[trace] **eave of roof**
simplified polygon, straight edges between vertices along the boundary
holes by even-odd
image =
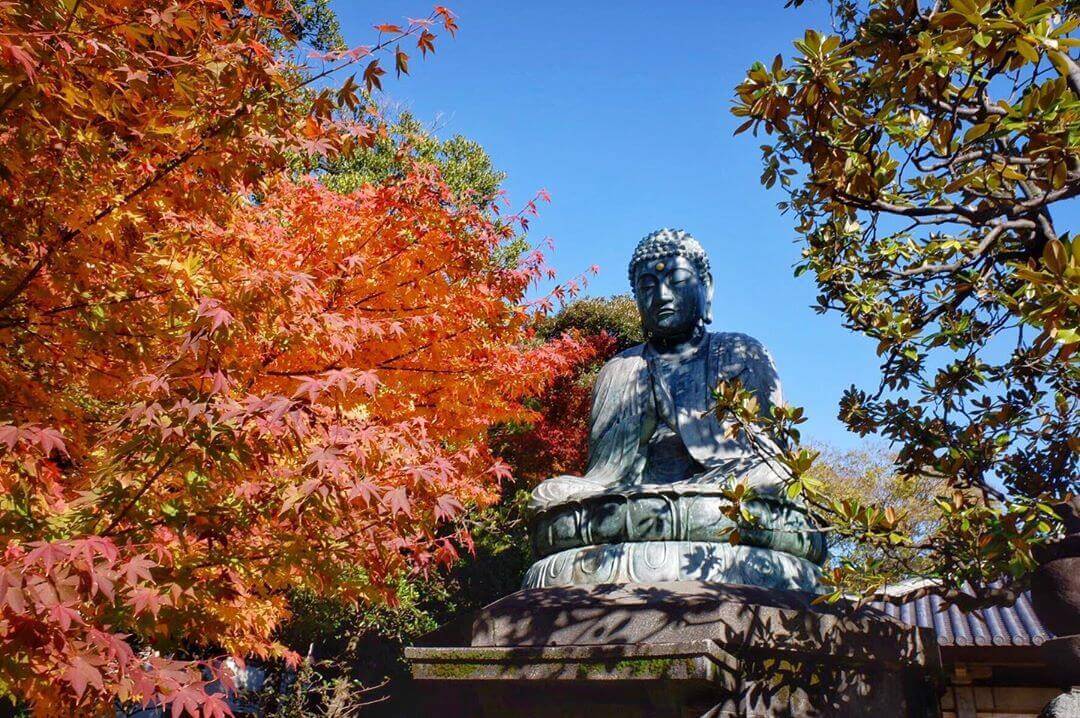
[[[1039,621],[1031,605],[1030,592],[1024,592],[1013,605],[1005,607],[993,606],[964,612],[955,606],[948,606],[937,596],[923,596],[899,604],[889,601],[876,601],[871,604],[891,616],[909,624],[932,629],[936,633],[939,645],[964,647],[973,646],[994,647],[1017,646],[1037,646],[1053,638],[1054,634]]]

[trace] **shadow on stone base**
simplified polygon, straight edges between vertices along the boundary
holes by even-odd
[[[936,715],[941,662],[932,632],[904,624],[868,607],[810,605],[812,595],[739,585],[689,583],[635,584],[523,590],[485,607],[470,622],[445,627],[406,652],[427,716],[533,716],[540,718],[749,717],[820,716],[824,718],[925,718]]]

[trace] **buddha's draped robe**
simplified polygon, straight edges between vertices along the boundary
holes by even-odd
[[[762,494],[776,494],[784,478],[754,450],[744,433],[732,438],[726,430],[729,419],[722,422],[716,417],[712,393],[719,382],[737,379],[756,395],[763,413],[782,403],[780,383],[772,358],[760,342],[742,333],[709,333],[692,353],[676,361],[658,355],[647,345],[637,345],[615,356],[602,367],[595,385],[590,423],[589,465],[583,477],[561,476],[542,482],[533,493],[530,506],[534,511],[593,495],[640,491],[647,487],[666,490],[701,489],[704,483],[719,484],[728,479],[743,480]],[[767,435],[756,433],[757,440],[769,448],[774,446]]]

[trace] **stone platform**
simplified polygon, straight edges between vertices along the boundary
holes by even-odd
[[[936,715],[941,668],[937,645],[930,630],[908,626],[870,607],[811,605],[812,594],[733,584],[672,582],[526,589],[490,604],[468,620],[430,634],[424,644],[405,649],[423,704],[421,715],[454,716],[523,716],[573,718],[713,717],[718,718],[819,716],[823,718],[925,718]]]

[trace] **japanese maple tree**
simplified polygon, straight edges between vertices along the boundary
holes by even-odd
[[[341,194],[287,171],[290,158],[349,153],[379,132],[360,94],[381,84],[380,51],[390,52],[399,71],[408,71],[407,42],[424,54],[433,50],[434,27],[454,31],[454,16],[443,8],[404,26],[379,25],[373,46],[317,52],[318,67],[308,66],[291,6],[281,0],[80,1],[0,4],[0,228],[4,243],[0,276],[0,690],[26,702],[37,715],[111,714],[117,701],[167,704],[173,716],[227,714],[221,694],[206,691],[211,679],[229,680],[215,664],[182,661],[190,646],[211,646],[231,655],[284,656],[272,633],[288,612],[285,589],[298,587],[353,599],[384,597],[387,578],[449,561],[468,538],[453,520],[467,507],[493,501],[506,470],[486,445],[489,424],[530,418],[522,399],[539,391],[582,350],[574,340],[528,343],[532,319],[523,297],[546,269],[535,251],[511,265],[495,259],[518,228],[450,189],[434,168],[414,163],[403,176]],[[314,89],[316,80],[356,62],[365,70],[336,89]]]
[[[582,475],[587,468],[589,424],[593,386],[601,366],[618,352],[643,341],[637,307],[632,297],[624,294],[611,297],[592,297],[576,299],[552,315],[541,318],[538,323],[538,335],[549,341],[573,338],[589,351],[578,353],[576,364],[559,376],[535,401],[538,414],[527,424],[496,426],[493,437],[496,452],[510,464],[521,488],[531,488],[540,481],[561,474]]]

